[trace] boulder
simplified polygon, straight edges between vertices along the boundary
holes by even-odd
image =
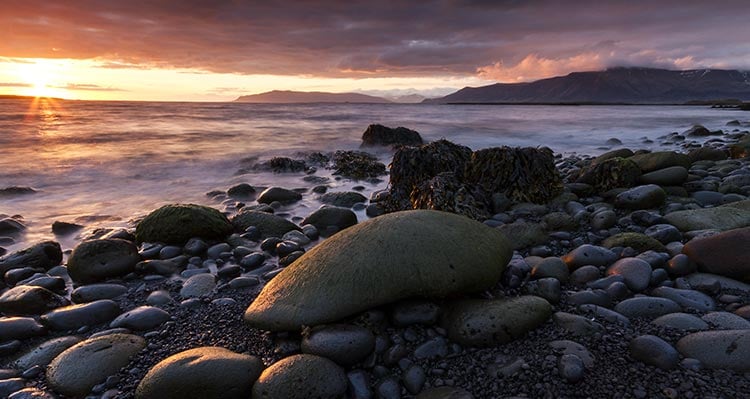
[[[748,262],[748,248],[750,248],[750,227],[745,228],[730,230],[716,235],[690,240],[683,248],[683,253],[698,265],[698,271],[721,275],[750,283],[750,262]]]
[[[662,186],[679,186],[687,180],[688,176],[688,170],[682,166],[673,166],[643,174],[640,178],[640,184],[654,184]]]
[[[309,399],[313,398],[328,399],[343,398],[347,389],[347,379],[343,369],[330,360],[325,358],[313,355],[301,354],[284,358],[267,368],[253,385],[252,394],[252,399],[274,399],[278,398],[295,399]]]
[[[136,230],[136,238],[138,242],[159,242],[178,245],[185,244],[190,238],[197,237],[205,239],[221,239],[232,233],[232,225],[222,213],[215,209],[209,207],[191,204],[173,204],[164,206],[152,212],[138,223]]]
[[[717,230],[722,231],[746,227],[750,226],[750,210],[743,209],[727,206],[721,206],[713,208],[706,208],[677,211],[666,214],[664,217],[668,223],[673,225],[683,232],[698,230]]]
[[[628,159],[636,163],[644,174],[646,173],[674,166],[681,166],[687,169],[691,166],[690,160],[687,155],[677,153],[673,151],[665,151],[661,152],[655,152],[635,155],[629,158]]]
[[[715,369],[728,369],[743,372],[750,371],[750,330],[723,330],[719,331],[702,331],[687,335],[678,341],[676,346],[678,351],[685,357],[699,360],[704,367]]]
[[[125,275],[134,271],[136,265],[141,259],[135,244],[129,241],[118,239],[101,239],[82,242],[74,249],[67,262],[68,272],[71,278],[78,283],[91,283]]]
[[[688,157],[691,162],[692,163],[703,160],[718,161],[724,160],[728,158],[727,152],[723,150],[718,149],[709,147],[699,147],[688,152]]]
[[[142,337],[128,334],[111,334],[85,340],[69,348],[56,357],[47,368],[46,374],[49,385],[58,392],[70,397],[85,397],[95,385],[102,383],[108,377],[116,373],[130,362],[130,358],[146,347],[146,341]]]
[[[681,134],[687,137],[702,137],[714,135],[721,135],[724,133],[720,130],[712,131],[701,125],[695,125]]]
[[[303,353],[321,356],[331,360],[342,366],[351,366],[365,359],[375,349],[375,336],[366,328],[359,326],[347,324],[334,324],[336,325],[319,326],[312,329],[304,334],[301,344],[301,349]]]
[[[653,184],[649,184],[632,188],[617,195],[614,202],[615,206],[619,208],[630,209],[645,209],[656,208],[662,205],[666,198],[666,193],[660,186]]]
[[[593,163],[587,168],[583,170],[580,176],[577,180],[578,183],[585,183],[594,186],[597,191],[604,192],[617,188],[628,188],[637,184],[642,174],[641,170],[636,163],[628,159],[618,157],[614,157],[603,161]]]
[[[52,241],[43,241],[25,249],[14,252],[0,259],[0,275],[4,275],[8,270],[25,267],[38,268],[46,270],[59,265],[62,261],[62,251],[59,243]]]
[[[376,178],[387,173],[384,164],[378,161],[375,156],[365,152],[355,151],[336,151],[333,155],[331,160],[333,165],[334,170],[333,174],[347,178],[357,180]]]
[[[492,300],[471,299],[459,301],[452,304],[446,309],[442,319],[442,324],[451,340],[465,346],[495,346],[507,343],[519,338],[543,323],[552,315],[552,307],[546,300],[536,296],[522,296],[516,298]]]
[[[326,206],[317,210],[304,219],[301,224],[304,225],[309,224],[315,226],[320,231],[324,231],[332,226],[339,230],[342,230],[353,225],[357,224],[357,215],[350,209],[332,206]]]
[[[361,147],[386,146],[395,146],[400,145],[415,146],[424,144],[419,132],[403,127],[391,128],[378,124],[370,124],[363,134]]]
[[[353,226],[333,236],[315,247],[283,270],[267,284],[245,313],[244,318],[251,326],[267,330],[298,330],[303,325],[312,326],[331,322],[377,306],[416,296],[441,297],[484,290],[496,285],[511,255],[511,249],[501,233],[482,224],[461,216],[437,211],[418,210],[392,213]]]
[[[363,203],[367,202],[367,197],[357,192],[348,191],[350,192],[331,192],[323,194],[319,199],[322,203],[331,205],[339,207],[350,208],[358,203]]]
[[[243,209],[232,219],[232,223],[237,231],[245,231],[248,227],[253,226],[259,230],[262,238],[275,237],[281,238],[286,233],[293,230],[301,231],[300,227],[285,218],[264,212]]]
[[[287,203],[291,203],[296,202],[302,199],[302,195],[295,191],[279,187],[269,187],[260,193],[257,199],[258,203],[265,204],[269,204],[274,202]]]
[[[135,393],[135,399],[219,399],[223,398],[232,399],[242,399],[250,397],[253,383],[257,380],[263,370],[263,363],[258,357],[235,353],[227,349],[219,347],[200,347],[178,353],[163,360],[151,368],[139,384]]]

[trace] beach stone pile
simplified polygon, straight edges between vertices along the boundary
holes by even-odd
[[[541,151],[495,149],[479,154],[447,141],[416,148],[431,148],[450,165],[519,162],[546,168],[551,161],[561,183],[554,195],[537,204],[520,194],[522,188],[500,183],[503,175],[480,172],[493,167],[439,169],[439,161],[414,171],[446,186],[469,176],[491,201],[481,222],[460,214],[429,210],[406,210],[361,220],[355,212],[385,200],[387,194],[375,192],[368,198],[355,191],[322,192],[241,184],[209,196],[224,205],[222,210],[195,204],[171,204],[153,211],[135,223],[133,229],[86,236],[69,252],[53,241],[43,241],[0,258],[0,396],[14,398],[310,398],[382,398],[589,397],[734,397],[750,389],[750,266],[746,252],[750,245],[750,159],[729,157],[742,136],[697,130],[663,137],[663,143],[682,143],[686,152],[613,150],[597,158],[553,155]],[[296,208],[301,200],[322,203],[319,209]],[[296,209],[304,209],[304,216],[291,216]],[[712,137],[702,145],[693,140]]]

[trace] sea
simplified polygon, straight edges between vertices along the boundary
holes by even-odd
[[[372,123],[416,129],[427,142],[443,138],[476,149],[498,146],[546,146],[563,155],[596,155],[617,147],[607,143],[615,137],[627,148],[661,149],[666,148],[658,138],[673,132],[683,132],[695,124],[730,132],[727,121],[750,119],[750,112],[695,106],[587,106],[363,104],[267,104],[167,102],[94,102],[44,99],[0,100],[0,187],[29,186],[38,192],[29,195],[0,197],[0,214],[18,217],[27,227],[26,233],[3,247],[10,251],[42,239],[54,239],[70,250],[81,237],[97,228],[131,227],[133,221],[162,205],[175,202],[204,204],[220,208],[227,205],[205,195],[212,190],[224,190],[240,182],[259,187],[311,188],[314,184],[303,181],[304,173],[247,172],[247,165],[277,156],[295,157],[301,152],[359,149],[363,131]],[[381,182],[355,182],[336,178],[324,169],[316,173],[328,179],[331,191],[351,190],[356,185],[366,195],[387,186],[387,176]],[[292,218],[302,218],[322,205],[309,190],[300,203],[284,211]],[[77,236],[55,237],[50,230],[54,221],[74,222],[87,227]],[[393,153],[383,149],[375,154],[387,165]],[[360,219],[366,218],[363,211],[357,212]]]

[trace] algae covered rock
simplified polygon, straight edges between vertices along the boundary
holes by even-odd
[[[365,152],[355,151],[336,151],[331,158],[334,170],[334,175],[339,175],[351,179],[360,180],[379,177],[386,174],[385,165],[378,161],[376,157]]]
[[[387,214],[351,227],[335,235],[315,247],[286,268],[270,281],[246,311],[244,318],[253,327],[272,331],[300,329],[303,325],[311,326],[333,322],[371,308],[409,297],[439,297],[485,290],[496,284],[511,256],[511,248],[501,233],[480,223],[461,216],[437,211],[417,210]]]
[[[615,188],[627,188],[635,186],[638,182],[642,174],[641,170],[636,163],[628,159],[618,157],[614,157],[602,161],[594,163],[582,172],[581,176],[577,180],[578,183],[585,183],[593,186],[600,191],[608,191]]]
[[[221,239],[232,233],[232,225],[226,217],[219,211],[209,207],[191,204],[173,204],[164,206],[152,212],[137,225],[136,232],[136,238],[138,242],[161,242],[169,244],[181,245],[187,242],[190,238],[197,237],[205,239]]]
[[[262,360],[254,356],[236,353],[222,347],[200,347],[178,353],[163,360],[151,368],[138,385],[135,395],[136,399],[206,399],[235,398],[240,399],[249,398],[252,390],[252,386],[263,370]]]
[[[370,124],[362,136],[362,142],[361,147],[384,146],[405,145],[410,146],[414,146],[423,144],[423,140],[418,132],[404,127],[391,128],[378,124]]]
[[[659,252],[666,252],[666,249],[662,243],[655,239],[644,234],[632,232],[624,232],[608,237],[602,242],[602,246],[607,248],[620,247],[629,247],[641,252],[652,250]]]
[[[485,195],[472,186],[461,183],[452,172],[444,172],[413,187],[409,198],[412,209],[428,209],[454,213],[478,220],[484,220],[490,216]]]
[[[449,306],[446,310],[443,317],[443,326],[452,340],[466,346],[494,346],[510,342],[524,335],[546,321],[552,313],[552,307],[545,299],[535,296],[523,296],[517,298],[493,300],[487,300],[475,299],[459,301]]]

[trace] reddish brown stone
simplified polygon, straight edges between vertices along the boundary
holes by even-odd
[[[697,264],[700,271],[717,274],[743,281],[750,282],[750,228],[741,228],[727,231],[713,236],[692,240],[684,246],[683,251],[689,258]]]

